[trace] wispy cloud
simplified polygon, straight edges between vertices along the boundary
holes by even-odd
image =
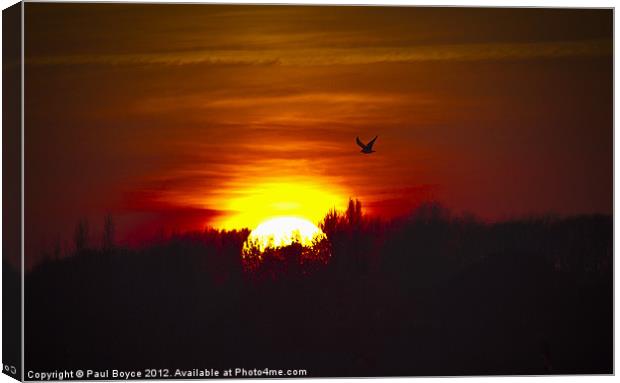
[[[522,60],[538,58],[581,57],[612,55],[612,40],[589,40],[584,41],[509,43],[452,44],[448,45],[424,45],[404,47],[375,47],[329,48],[272,49],[258,50],[254,49],[218,50],[189,50],[170,52],[69,55],[31,57],[26,60],[27,65],[192,65],[199,64],[311,66],[368,64],[396,62],[461,61],[503,60]]]

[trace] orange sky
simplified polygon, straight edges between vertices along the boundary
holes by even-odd
[[[579,10],[258,6],[69,4],[26,3],[25,24],[26,58],[25,122],[27,255],[61,238],[68,241],[78,217],[90,218],[94,241],[106,211],[115,215],[121,241],[147,237],[161,228],[194,229],[208,225],[231,227],[247,219],[249,227],[271,210],[294,211],[320,218],[328,206],[344,207],[349,196],[361,199],[369,213],[386,217],[407,213],[421,200],[436,199],[458,212],[468,211],[490,220],[533,214],[612,213],[612,12],[608,10]],[[362,156],[354,141],[357,134],[365,141],[379,134],[374,155]]]

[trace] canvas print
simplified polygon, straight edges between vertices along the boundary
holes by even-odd
[[[3,278],[23,287],[23,376],[25,380],[242,378],[265,377],[292,378],[414,376],[613,374],[613,9],[82,3],[23,3],[23,142],[19,130],[4,140],[6,173],[4,211],[23,231],[23,251],[3,251]],[[18,290],[3,302],[20,307]],[[20,348],[20,334],[8,335],[4,337]],[[17,220],[23,202],[23,223]]]

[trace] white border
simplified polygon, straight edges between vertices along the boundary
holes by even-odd
[[[25,255],[25,226],[24,222],[25,216],[25,174],[24,161],[25,155],[24,151],[25,147],[25,126],[24,122],[25,114],[25,95],[24,97],[25,89],[24,85],[25,73],[24,61],[25,35],[25,22],[24,18],[25,14],[24,5],[22,1],[21,6],[21,68],[21,98],[20,102],[21,114],[21,275],[21,327],[21,379],[24,380],[25,358],[25,354],[24,350],[25,344],[25,333],[24,329],[25,317]]]

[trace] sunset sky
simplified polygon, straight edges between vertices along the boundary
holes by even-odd
[[[69,241],[78,218],[88,217],[95,243],[105,214],[112,213],[117,223],[118,240],[132,244],[165,229],[191,230],[211,226],[224,228],[253,227],[271,215],[302,215],[316,223],[330,207],[345,208],[348,197],[360,198],[368,214],[389,218],[409,212],[422,200],[438,200],[457,212],[470,212],[488,221],[535,214],[612,213],[612,10],[583,10],[180,5],[60,4],[25,4],[25,144],[27,257],[57,240]],[[359,135],[363,142],[379,135],[373,155],[362,155],[354,139]]]

